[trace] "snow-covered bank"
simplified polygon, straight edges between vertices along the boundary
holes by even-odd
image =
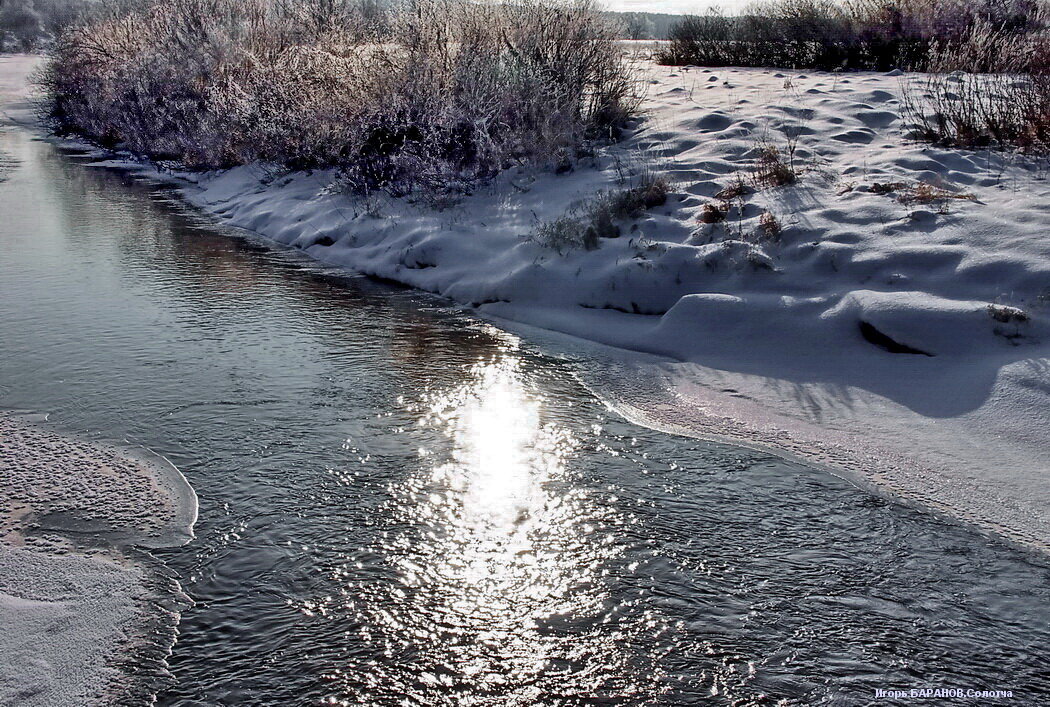
[[[603,389],[630,409],[645,410],[643,399],[664,399],[664,417],[692,433],[757,439],[825,463],[1033,546],[1050,549],[1050,485],[1045,482],[1050,448],[1045,431],[1050,403],[1050,239],[1050,188],[1039,163],[932,147],[907,140],[900,97],[909,76],[650,67],[648,115],[623,145],[562,176],[507,172],[502,179],[443,212],[393,199],[353,199],[341,193],[335,173],[281,174],[259,165],[210,174],[179,174],[187,200],[227,222],[305,251],[320,260],[409,284],[478,307],[480,312],[687,363],[642,364],[627,377],[652,383],[638,387],[618,375]],[[620,189],[625,172],[656,166],[677,182],[671,198],[592,250],[558,252],[532,239],[540,223],[556,219],[600,190]],[[755,185],[754,165],[772,147],[793,164],[800,180],[789,186]],[[740,179],[747,188],[736,196],[725,191]],[[663,425],[652,411],[639,419]]]
[[[171,647],[178,606],[158,606],[155,579],[140,566],[99,556],[60,555],[0,545],[0,619],[5,630],[0,635],[0,705],[118,705],[149,704],[161,674],[149,674]]]
[[[174,546],[189,540],[196,515],[196,496],[178,471],[163,462],[62,435],[20,419],[0,416],[0,618],[5,629],[0,640],[0,703],[33,705],[78,704],[116,704],[148,701],[152,682],[160,676],[131,663],[131,656],[142,656],[152,667],[168,651],[174,636],[178,592],[130,546]]]

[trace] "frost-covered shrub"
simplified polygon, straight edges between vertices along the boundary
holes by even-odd
[[[746,6],[740,16],[729,17],[718,14],[687,17],[671,28],[669,46],[659,59],[664,63],[712,66],[758,66],[817,69],[887,70],[897,68],[922,71],[930,67],[936,55],[953,59],[947,70],[999,71],[1025,64],[1027,55],[1022,48],[1045,32],[1050,18],[1045,0],[1004,0],[992,3],[981,0],[761,0]]]
[[[969,148],[1009,148],[1035,154],[1050,154],[1050,45],[1043,49],[1044,65],[1036,66],[1028,74],[934,74],[922,79],[915,79],[905,88],[903,106],[905,115],[914,127],[912,137],[942,145]]]
[[[615,32],[587,0],[571,4],[542,0],[488,4],[457,0],[421,0],[387,9],[374,3],[303,0],[170,0],[124,16],[114,16],[64,34],[42,79],[48,95],[48,115],[56,131],[78,134],[105,146],[120,146],[155,158],[174,159],[194,168],[216,168],[263,160],[296,169],[339,166],[345,184],[359,192],[464,191],[513,163],[550,164],[574,157],[583,142],[614,138],[620,124],[636,107],[633,81],[614,42]]]

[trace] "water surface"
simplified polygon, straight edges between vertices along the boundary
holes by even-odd
[[[12,127],[0,134],[6,169],[0,194],[0,408],[41,411],[66,430],[147,446],[174,461],[200,495],[198,538],[185,547],[158,552],[196,603],[183,616],[161,705],[378,705],[863,704],[878,689],[925,687],[1012,689],[1024,705],[1050,700],[1050,571],[1027,556],[941,519],[873,497],[828,474],[763,454],[654,432],[619,419],[577,381],[577,355],[554,355],[432,297],[320,268],[298,256],[217,228],[177,207],[166,190],[94,167]]]

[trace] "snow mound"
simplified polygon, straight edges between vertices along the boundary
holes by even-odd
[[[995,346],[995,321],[989,312],[989,305],[983,302],[952,300],[931,296],[922,292],[880,292],[859,289],[844,296],[838,304],[823,314],[821,318],[841,324],[855,323],[867,326],[900,345],[931,355],[968,355],[981,348]]]

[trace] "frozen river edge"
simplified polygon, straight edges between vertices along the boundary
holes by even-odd
[[[296,249],[324,263],[398,282],[474,307],[478,314],[647,355],[610,354],[610,372],[603,371],[598,348],[589,385],[615,409],[650,427],[765,449],[827,468],[881,492],[924,506],[1043,554],[1050,548],[1050,442],[1044,432],[1050,408],[1050,250],[1039,224],[1050,223],[1050,186],[1037,163],[932,147],[906,140],[900,97],[909,77],[861,72],[847,76],[754,69],[647,67],[646,116],[622,144],[566,176],[509,173],[445,211],[392,198],[369,204],[341,193],[336,172],[288,173],[256,164],[207,174],[172,171],[122,155],[88,153],[96,167],[123,169],[173,185],[188,203],[223,223]],[[615,189],[624,164],[636,163],[641,155],[673,178],[671,199],[592,251],[554,252],[529,237],[539,223],[556,217],[599,191]],[[756,138],[805,127],[804,149],[822,166],[790,189],[756,191],[745,213],[773,213],[785,227],[776,244],[754,239],[748,223],[698,225],[698,216],[716,191],[745,171]],[[917,209],[875,188],[882,184],[936,184],[968,198]],[[926,355],[890,352],[901,343]]]
[[[188,601],[150,556],[137,548],[175,546],[190,541],[197,510],[196,496],[182,474],[167,462],[139,450],[127,450],[58,433],[41,423],[10,416],[0,416],[0,593],[0,619],[6,629],[0,637],[0,702],[7,704],[147,704],[166,675],[163,662],[174,640],[178,614]]]

